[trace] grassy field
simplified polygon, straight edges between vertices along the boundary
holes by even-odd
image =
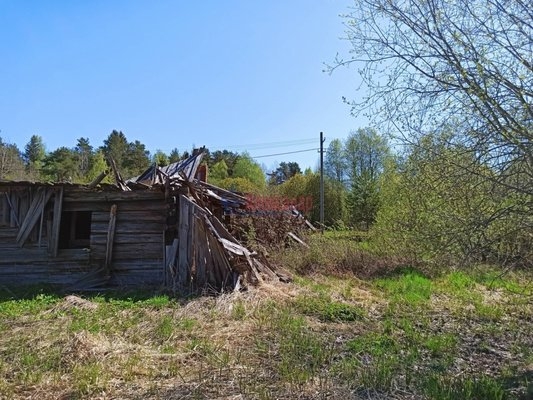
[[[214,297],[175,300],[164,295],[143,298],[140,294],[65,296],[45,294],[19,296],[4,290],[0,303],[0,399],[404,399],[533,399],[533,276],[522,272],[509,272],[502,275],[500,271],[480,267],[428,276],[414,269],[402,269],[382,275],[350,271],[350,265],[368,265],[369,261],[341,238],[330,238],[337,253],[331,254],[327,243],[315,243],[307,253],[287,251],[283,259],[295,272],[294,283],[267,283],[256,289]]]

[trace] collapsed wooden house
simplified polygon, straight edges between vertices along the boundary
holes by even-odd
[[[272,270],[266,261],[247,249],[232,236],[223,224],[224,214],[245,205],[246,199],[196,179],[203,152],[197,151],[188,159],[162,168],[153,166],[138,177],[124,182],[116,171],[117,185],[100,184],[83,185],[66,183],[0,182],[0,286],[25,285],[51,285],[72,290],[111,287],[155,287],[168,289],[181,293],[227,291],[257,283],[266,277],[284,277]]]

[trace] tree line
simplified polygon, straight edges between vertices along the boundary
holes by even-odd
[[[473,262],[487,262],[511,266],[533,266],[533,89],[533,16],[529,1],[516,0],[358,0],[344,17],[345,39],[351,44],[348,57],[337,56],[329,71],[349,65],[355,66],[362,81],[359,92],[365,94],[361,101],[345,99],[355,115],[366,114],[373,125],[393,140],[399,154],[386,164],[379,182],[379,205],[371,232],[371,243],[379,251],[430,261],[436,264],[468,265]]]
[[[80,137],[74,147],[60,147],[47,153],[42,137],[34,134],[21,152],[16,145],[0,141],[0,179],[86,183],[93,181],[101,172],[109,168],[106,160],[111,157],[124,178],[136,177],[152,164],[163,166],[189,157],[189,151],[180,152],[176,147],[168,155],[158,149],[152,156],[144,144],[137,140],[129,141],[122,131],[113,130],[99,147],[92,146],[88,138]],[[378,201],[378,179],[383,170],[383,165],[390,152],[386,140],[374,130],[366,128],[352,132],[346,141],[333,140],[327,150],[325,167],[326,221],[327,226],[362,226],[367,228],[374,222]],[[291,199],[301,198],[313,201],[308,217],[318,222],[319,198],[319,171],[302,171],[297,162],[282,162],[272,171],[266,171],[247,153],[238,153],[227,150],[214,150],[204,149],[204,162],[208,167],[208,182],[228,190],[246,194],[280,196]],[[104,182],[112,182],[110,174]]]
[[[98,148],[93,146],[88,138],[82,137],[78,139],[74,147],[62,146],[52,151],[47,151],[42,137],[38,135],[32,135],[22,151],[14,144],[6,142],[0,137],[0,179],[7,180],[52,181],[58,182],[65,181],[80,183],[90,183],[102,172],[108,169],[108,160],[112,158],[123,178],[130,178],[138,175],[151,165],[164,166],[188,158],[191,154],[186,150],[181,152],[175,147],[169,154],[157,149],[153,155],[149,152],[144,144],[137,140],[130,141],[122,131],[113,130]],[[263,193],[268,185],[280,184],[301,171],[299,165],[294,162],[283,162],[267,177],[261,166],[246,153],[239,153],[226,150],[211,151],[204,148],[204,163],[208,165],[210,183],[232,190],[244,193]],[[107,182],[112,178],[108,177]]]

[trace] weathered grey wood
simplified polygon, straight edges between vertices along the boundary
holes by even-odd
[[[159,222],[151,222],[149,221],[145,222],[141,220],[134,221],[120,221],[116,222],[117,227],[117,231],[124,232],[130,232],[142,234],[156,233],[161,233],[165,229],[165,225],[163,221]],[[91,224],[91,231],[95,234],[107,233],[108,223],[97,222]]]
[[[109,273],[113,255],[113,247],[114,241],[116,220],[117,210],[117,205],[115,204],[111,206],[109,217],[109,222],[107,234],[105,261],[104,267],[107,273]]]
[[[58,253],[59,235],[61,219],[62,207],[64,190],[63,185],[55,190],[54,202],[53,217],[51,237],[49,240],[51,243],[51,253],[53,257],[56,257]]]
[[[37,188],[37,192],[33,197],[31,204],[26,208],[26,206],[21,204],[21,212],[20,216],[22,221],[19,229],[19,233],[16,240],[20,247],[20,237],[24,235],[25,232],[28,228],[29,223],[34,221],[32,221],[36,214],[41,200],[42,192],[42,188]],[[29,189],[24,196],[25,202],[29,201],[28,200],[28,196],[31,196],[31,192]],[[23,208],[27,211],[22,212]],[[27,235],[29,236],[29,231]]]
[[[179,240],[174,238],[172,245],[166,246],[167,250],[165,260],[165,282],[168,287],[173,287],[175,282],[176,276],[176,271],[177,261],[176,259],[178,250]]]
[[[50,262],[52,266],[54,262],[67,261],[89,261],[90,253],[81,249],[60,249],[57,256],[53,257],[47,253],[46,249],[33,248],[29,249],[25,248],[12,248],[10,249],[2,249],[2,257],[0,257],[0,265],[9,264],[14,264],[27,265],[42,262]],[[0,270],[0,275],[4,270],[3,266]]]
[[[63,209],[65,211],[82,211],[101,212],[108,215],[109,209],[112,204],[116,204],[120,206],[121,214],[125,211],[157,211],[162,212],[165,207],[164,200],[157,198],[145,200],[139,200],[125,201],[127,200],[116,201],[106,200],[103,195],[102,198],[99,202],[96,198],[86,201],[84,200],[64,202]],[[135,192],[127,192],[131,194]]]
[[[38,237],[38,245],[39,249],[41,247],[42,239],[43,228],[44,220],[45,208],[47,201],[47,200],[43,201],[42,200],[41,206],[40,217],[40,221]],[[52,191],[45,188],[45,198],[47,193],[50,193],[51,196]]]
[[[27,189],[19,192],[19,205],[18,209],[19,211],[18,216],[20,225],[19,228],[21,227],[24,220],[27,214],[29,206],[30,206],[31,189],[29,188]]]
[[[121,207],[120,212],[117,216],[117,222],[148,222],[153,223],[155,222],[162,225],[165,223],[166,214],[162,211],[145,210],[141,211],[124,211]],[[107,223],[109,220],[109,208],[104,212],[93,212],[91,218],[92,223]]]
[[[16,240],[18,246],[22,247],[26,241],[30,234],[42,215],[44,207],[52,195],[52,191],[48,190],[49,191],[41,191],[40,196],[35,196],[33,201],[19,230]]]
[[[290,232],[286,235],[295,241],[299,244],[307,248],[309,248],[309,245],[308,245],[296,235],[294,233]]]
[[[1,206],[0,215],[1,219],[0,220],[0,225],[5,226],[9,225],[9,206],[6,197],[4,193],[0,193],[0,208]]]
[[[89,189],[93,189],[108,175],[108,171],[104,171],[100,173],[88,186]]]
[[[18,205],[17,197],[16,193],[9,192],[11,193],[5,193],[6,198],[9,206],[10,208],[10,227],[16,227],[20,226],[18,216],[18,209],[17,211]]]
[[[112,249],[112,262],[119,260],[132,260],[139,259],[137,260],[157,259],[163,262],[164,258],[164,255],[159,245],[153,243],[145,244],[141,243],[137,244],[118,244],[114,243]],[[91,246],[91,254],[93,258],[105,261],[107,254],[107,244],[97,244]]]
[[[180,211],[178,235],[179,242],[178,263],[178,285],[182,286],[186,285],[188,278],[190,261],[189,258],[189,216],[190,210],[194,205],[189,199],[184,196],[180,196]]]
[[[14,247],[14,240],[16,237],[18,232],[18,228],[5,227],[1,227],[3,228],[0,228],[0,236],[1,242],[6,244],[11,247]],[[2,240],[4,239],[9,239],[7,240]],[[11,239],[13,240],[8,240]]]
[[[124,201],[129,202],[147,200],[160,200],[164,203],[164,193],[159,191],[150,190],[144,191],[134,191],[126,192],[120,191],[114,192],[108,191],[102,192],[78,189],[77,191],[69,190],[66,194],[64,199],[65,203],[76,202],[84,203],[85,202],[114,202],[112,203]]]
[[[161,243],[161,231],[150,233],[143,234],[134,232],[120,232],[116,227],[115,232],[114,244],[130,244],[134,245],[141,244],[157,244]],[[105,245],[107,240],[107,232],[103,233],[91,233],[90,245]]]
[[[206,232],[203,220],[197,220],[195,224],[195,236],[194,240],[196,243],[203,244],[202,249],[197,255],[196,270],[196,282],[197,286],[202,287],[206,284],[206,280],[207,258],[210,257],[210,253],[208,245],[206,236]]]

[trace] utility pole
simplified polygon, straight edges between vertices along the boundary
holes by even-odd
[[[324,151],[323,146],[325,139],[323,136],[323,132],[320,132],[320,229],[322,234],[324,231],[324,174],[323,157]]]

